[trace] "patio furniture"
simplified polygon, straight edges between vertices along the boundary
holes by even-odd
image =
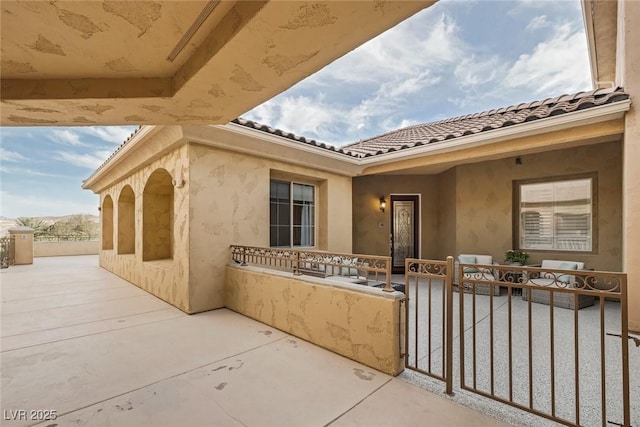
[[[574,275],[564,273],[555,271],[545,271],[545,269],[556,270],[585,270],[584,263],[575,261],[551,260],[543,260],[540,267],[541,272],[533,274],[529,272],[528,276],[524,278],[523,283],[530,285],[534,285],[541,289],[531,289],[531,301],[534,302],[549,305],[551,291],[544,288],[564,288],[569,289],[573,288],[576,283],[576,279]],[[570,292],[554,292],[554,298],[553,305],[557,307],[575,309],[575,300],[574,293]],[[596,299],[592,296],[586,295],[578,295],[578,309],[594,305]],[[528,289],[523,288],[523,299],[528,300]]]
[[[500,265],[493,261],[492,255],[472,254],[460,254],[455,264],[455,269],[454,284],[459,287],[464,285],[471,286],[472,282],[465,282],[464,279],[468,279],[497,282],[497,276],[493,268],[489,268],[483,267],[488,265]],[[490,295],[493,287],[493,295],[498,296],[504,294],[504,290],[497,284],[492,286],[488,284],[474,282],[475,284],[475,293],[482,295]],[[463,273],[463,279],[461,283],[459,276],[459,263],[466,264],[477,264],[483,266],[481,267],[465,267]]]

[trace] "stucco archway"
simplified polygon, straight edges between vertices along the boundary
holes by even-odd
[[[126,185],[122,190],[118,199],[118,241],[117,246],[118,250],[118,254],[135,254],[135,195],[131,186]]]
[[[143,261],[163,259],[168,259],[172,258],[173,234],[174,193],[171,175],[164,169],[157,169],[149,176],[143,192]]]
[[[101,211],[102,215],[102,250],[113,250],[113,201],[111,196],[107,195],[104,199],[102,205]]]

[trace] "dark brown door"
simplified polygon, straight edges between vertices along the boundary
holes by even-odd
[[[419,199],[417,195],[391,195],[391,233],[390,242],[391,246],[392,268],[393,273],[404,273],[405,259],[419,257]]]

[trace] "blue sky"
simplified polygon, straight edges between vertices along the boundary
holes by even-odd
[[[442,0],[348,54],[281,94],[243,115],[247,118],[327,143],[342,145],[406,126],[591,89],[587,51],[580,2],[575,0],[555,1],[532,0],[510,1],[464,1]],[[97,214],[98,196],[80,189],[81,184],[135,129],[135,127],[62,127],[0,128],[0,217],[67,215],[75,213]]]

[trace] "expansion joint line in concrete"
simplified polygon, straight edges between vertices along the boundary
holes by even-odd
[[[388,384],[394,379],[391,377],[386,381],[378,387],[365,396],[355,404],[327,423],[324,427],[326,427],[332,424],[348,413],[381,389],[382,388]]]

